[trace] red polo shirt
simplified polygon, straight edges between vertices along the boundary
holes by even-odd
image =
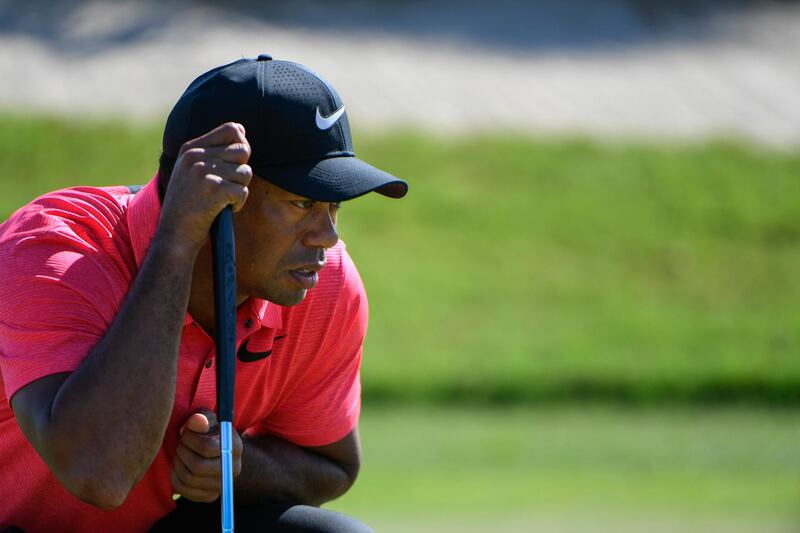
[[[39,197],[0,225],[0,376],[0,526],[14,524],[28,531],[144,531],[174,508],[170,476],[180,425],[200,407],[215,409],[215,342],[186,314],[181,340],[175,402],[162,447],[146,473],[120,508],[107,512],[79,501],[63,488],[20,431],[8,401],[21,387],[49,374],[74,371],[108,329],[145,256],[159,219],[160,206],[155,179],[135,194],[126,187],[65,189]],[[234,425],[240,433],[276,435],[304,447],[331,444],[348,434],[357,424],[360,406],[359,368],[368,312],[364,287],[342,241],[327,252],[327,266],[321,271],[319,283],[300,305],[285,308],[262,300],[250,299],[238,308],[238,357]]]

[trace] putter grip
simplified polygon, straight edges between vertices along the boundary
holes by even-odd
[[[216,370],[217,400],[217,415],[220,422],[224,421],[233,422],[236,336],[236,300],[237,296],[235,251],[232,210],[228,205],[217,217],[211,227],[211,236],[213,251],[214,294],[215,304]]]

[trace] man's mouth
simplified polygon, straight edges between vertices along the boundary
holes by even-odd
[[[319,279],[318,272],[322,267],[324,265],[315,265],[294,269],[289,271],[293,278],[304,288],[308,290],[316,286]]]

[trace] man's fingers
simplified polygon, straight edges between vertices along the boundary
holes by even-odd
[[[221,453],[220,450],[220,438],[218,432],[210,434],[203,434],[190,431],[184,431],[179,446],[185,447],[202,458],[208,459],[219,458]],[[193,465],[187,463],[188,467]]]
[[[182,454],[176,456],[173,466],[174,469],[184,485],[205,490],[221,490],[221,470],[219,464],[219,459],[205,459],[198,456],[193,456],[191,451],[184,450]]]
[[[196,188],[208,199],[213,198],[220,200],[225,200],[226,205],[231,205],[236,212],[244,206],[249,194],[248,185],[252,177],[252,171],[248,165],[241,165],[226,163],[217,160],[210,163],[199,161],[192,165],[191,170]],[[224,197],[220,197],[220,192]]]
[[[251,152],[249,144],[238,142],[233,144],[222,146],[207,147],[203,148],[204,152],[208,158],[213,158],[232,163],[241,164],[246,164],[249,158]]]
[[[214,174],[205,174],[198,189],[204,191],[204,195],[207,200],[213,198],[219,202],[225,202],[219,205],[220,210],[227,205],[230,205],[234,211],[238,211],[243,208],[249,196],[249,188],[245,185],[229,181],[222,177]]]
[[[198,420],[196,428],[205,429],[205,415],[197,413],[189,419],[182,429],[179,447],[183,446],[194,452],[200,457],[210,459],[219,458],[221,454],[220,447],[220,436],[217,425],[213,425],[208,431],[183,431],[183,429],[192,429],[189,425],[192,420]],[[238,432],[234,430],[232,433],[232,455],[236,461],[243,455],[243,442]]]
[[[241,124],[233,122],[227,122],[200,136],[184,143],[181,149],[181,153],[191,148],[200,147],[225,146],[236,143],[240,143],[247,144],[244,127]]]
[[[174,490],[193,501],[211,502],[215,500],[221,491],[222,483],[222,471],[220,457],[220,437],[216,423],[216,418],[212,412],[205,410],[201,413],[195,413],[189,418],[184,426],[174,459],[172,477]],[[233,433],[233,473],[236,478],[241,471],[241,459],[243,451],[243,443],[237,432]],[[209,423],[216,424],[209,429]],[[203,430],[211,431],[204,434]]]
[[[237,212],[243,208],[249,195],[249,188],[241,185],[229,182],[225,182],[220,185],[225,191],[227,202],[232,208],[234,212]]]
[[[209,503],[215,501],[219,496],[220,490],[210,490],[198,488],[185,483],[178,472],[177,468],[173,468],[171,479],[174,491],[184,497],[192,501],[198,502]]]
[[[235,143],[230,145],[220,146],[213,146],[209,147],[199,146],[184,150],[179,156],[176,165],[183,163],[187,165],[200,161],[208,161],[217,160],[240,164],[246,164],[250,155],[250,148],[248,144],[242,143]]]
[[[245,186],[251,181],[253,174],[251,167],[246,164],[234,163],[212,158],[208,160],[201,158],[199,160],[192,163],[189,169],[196,179],[212,175],[220,177],[227,181]]]

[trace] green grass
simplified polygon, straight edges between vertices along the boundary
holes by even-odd
[[[0,160],[3,164],[0,180],[0,220],[4,219],[20,206],[43,193],[59,188],[77,185],[105,185],[136,184],[148,181],[157,169],[157,162],[160,151],[160,134],[157,127],[132,127],[122,122],[78,122],[55,118],[0,114]]]
[[[525,403],[597,398],[631,403],[742,402],[800,405],[800,156],[720,142],[696,146],[594,143],[577,139],[548,140],[498,136],[453,140],[399,132],[389,136],[355,139],[360,156],[407,179],[412,186],[407,198],[396,202],[372,194],[344,206],[339,229],[358,265],[370,295],[371,323],[365,349],[364,394],[368,401],[388,401]],[[0,218],[47,189],[78,184],[124,184],[145,182],[153,174],[160,144],[160,126],[142,127],[7,115],[0,116]]]
[[[793,411],[768,411],[757,409],[707,409],[701,412],[684,409],[615,409],[591,407],[484,409],[366,408],[362,421],[364,465],[358,482],[348,494],[328,507],[361,517],[379,531],[735,531],[796,531],[800,521],[800,460],[796,445],[800,436],[800,413]]]
[[[364,146],[371,160],[408,178],[413,186],[407,200],[394,203],[374,196],[352,204],[342,222],[342,230],[359,265],[371,297],[373,323],[366,345],[365,390],[376,397],[452,400],[537,401],[580,397],[643,401],[724,401],[743,400],[800,403],[800,276],[800,156],[761,152],[734,145],[714,144],[696,147],[603,146],[581,141],[551,141],[490,137],[463,142],[400,135]]]

